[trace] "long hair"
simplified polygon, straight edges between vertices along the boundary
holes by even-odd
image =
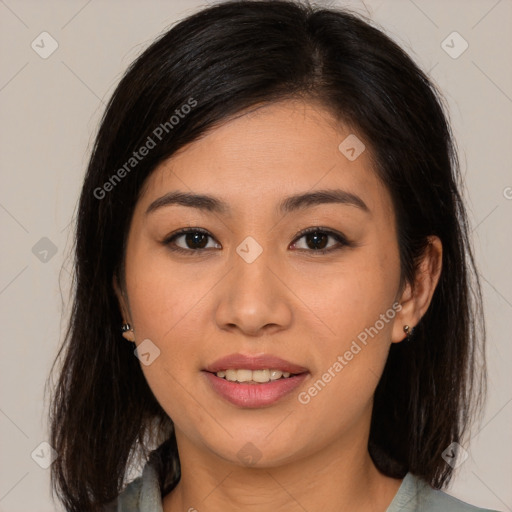
[[[51,444],[59,455],[52,466],[52,487],[69,511],[94,511],[115,498],[123,487],[134,452],[147,455],[149,448],[165,441],[169,461],[179,460],[172,422],[151,392],[131,345],[120,337],[122,318],[112,283],[115,275],[124,284],[123,264],[126,238],[135,205],[147,178],[157,165],[209,130],[253,106],[297,97],[321,103],[342,123],[364,136],[375,158],[374,169],[391,194],[396,215],[402,283],[412,282],[429,235],[437,235],[443,244],[442,271],[430,307],[416,327],[412,342],[393,344],[375,395],[368,450],[381,473],[401,478],[408,470],[439,489],[447,484],[453,470],[440,455],[453,442],[461,443],[484,393],[485,375],[483,343],[485,338],[480,287],[469,238],[467,217],[461,195],[462,185],[455,146],[441,95],[430,80],[398,45],[363,17],[340,9],[322,8],[299,2],[242,0],[217,4],[193,14],[162,35],[132,63],[110,99],[100,125],[81,192],[75,230],[73,300],[67,331],[51,371],[59,371],[50,406]],[[143,159],[133,156],[150,138],[155,145]],[[161,481],[178,471],[171,462],[161,468]],[[177,109],[187,114],[171,120]]]

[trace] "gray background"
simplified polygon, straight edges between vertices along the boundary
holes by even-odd
[[[161,31],[206,3],[197,1],[44,1],[0,0],[0,48],[3,63],[0,76],[1,148],[0,222],[1,226],[0,275],[1,349],[0,366],[0,512],[58,510],[49,497],[49,472],[34,461],[48,461],[49,448],[40,444],[48,439],[43,387],[61,338],[69,305],[71,224],[91,145],[105,104],[126,67]],[[464,446],[470,455],[458,470],[449,492],[465,501],[503,511],[512,509],[512,451],[510,439],[512,403],[510,331],[512,327],[512,276],[510,271],[512,194],[511,152],[512,140],[512,0],[494,0],[372,0],[332,3],[366,14],[402,45],[441,88],[447,101],[460,154],[477,260],[482,278],[488,329],[489,396],[483,419],[475,428],[470,443]],[[46,30],[57,43],[58,49],[44,60],[40,54],[51,50],[51,39],[39,35]],[[470,46],[458,56],[465,42],[452,33],[456,30]]]

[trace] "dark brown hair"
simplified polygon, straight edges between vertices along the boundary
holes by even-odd
[[[52,467],[52,486],[70,512],[96,511],[116,497],[126,480],[126,471],[136,450],[147,456],[149,448],[167,440],[168,462],[161,467],[161,479],[173,476],[172,462],[179,462],[172,422],[150,391],[131,344],[122,341],[120,330],[122,319],[112,284],[115,275],[122,284],[125,241],[135,205],[146,179],[159,163],[225,120],[253,106],[296,97],[320,102],[341,122],[363,136],[375,157],[375,171],[390,191],[396,213],[402,282],[412,282],[429,235],[439,236],[443,246],[442,273],[429,309],[416,327],[412,341],[392,345],[384,372],[376,390],[368,451],[382,473],[401,478],[408,470],[439,489],[447,483],[453,470],[440,455],[452,442],[460,442],[484,393],[485,375],[483,343],[485,336],[479,284],[469,240],[467,218],[460,192],[462,186],[455,147],[441,98],[434,85],[400,47],[369,21],[341,9],[321,8],[298,2],[243,0],[213,5],[183,20],[159,38],[137,58],[121,80],[106,108],[90,159],[81,194],[76,225],[74,295],[68,330],[52,369],[60,371],[53,393],[50,413],[51,443],[59,455]],[[120,181],[109,181],[160,126],[193,97],[197,104],[162,136],[153,149]]]

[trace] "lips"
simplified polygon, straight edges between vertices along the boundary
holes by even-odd
[[[301,366],[273,355],[261,355],[251,356],[237,353],[223,357],[208,365],[204,370],[211,373],[215,373],[219,371],[224,371],[228,369],[244,369],[255,370],[274,369],[293,374],[301,374],[309,371],[307,368]]]
[[[233,405],[242,408],[258,408],[276,406],[281,400],[290,395],[300,386],[305,382],[308,377],[308,372],[265,383],[245,383],[231,382],[218,377],[213,373],[204,370],[203,374],[207,383],[214,392],[223,399]]]

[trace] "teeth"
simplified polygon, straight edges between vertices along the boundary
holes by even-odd
[[[232,381],[236,380],[240,382],[247,382],[251,380],[252,380],[252,373],[254,373],[250,370],[239,369],[241,370],[227,370],[227,378]]]
[[[228,369],[224,371],[218,371],[216,374],[217,377],[224,378],[229,381],[264,383],[282,378],[287,378],[291,375],[289,372],[285,372],[275,369],[252,370],[246,369]]]
[[[236,381],[238,378],[237,374],[237,370],[229,369],[231,370],[226,370],[226,376],[225,378],[230,381]]]

